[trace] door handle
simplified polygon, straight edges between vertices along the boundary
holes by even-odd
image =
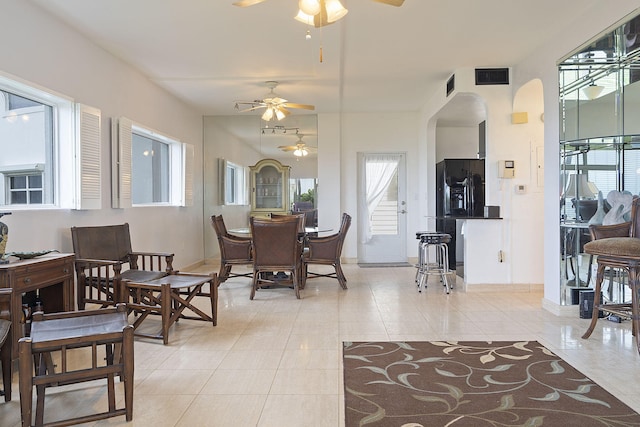
[[[406,214],[407,212],[407,211],[403,209],[404,210],[402,210],[397,213]]]

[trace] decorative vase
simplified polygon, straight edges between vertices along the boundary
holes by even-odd
[[[598,198],[597,209],[593,216],[589,219],[588,224],[591,225],[602,225],[606,212],[605,212],[603,196],[602,191],[598,191]]]
[[[8,263],[8,259],[5,259],[5,255],[6,247],[8,236],[8,226],[4,223],[0,221],[0,264]],[[10,215],[12,212],[0,212],[0,218],[5,215]]]
[[[610,225],[619,224],[629,220],[631,207],[633,196],[629,191],[617,191],[613,190],[608,193],[607,200],[611,208],[604,218],[602,224],[605,225]]]

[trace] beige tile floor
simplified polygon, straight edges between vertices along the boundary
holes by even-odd
[[[341,341],[391,340],[538,340],[636,410],[640,412],[640,361],[628,322],[617,324],[602,320],[589,340],[580,339],[590,321],[575,316],[557,317],[541,308],[542,293],[464,293],[460,286],[447,296],[436,278],[431,278],[427,290],[419,294],[414,286],[414,268],[363,268],[350,264],[345,266],[349,290],[341,290],[336,280],[322,278],[309,281],[299,301],[290,289],[260,290],[253,301],[249,300],[250,280],[246,278],[231,279],[219,287],[219,326],[193,321],[181,321],[171,329],[169,345],[163,346],[160,341],[137,338],[135,344],[135,377],[134,420],[127,424],[122,416],[91,425],[164,426],[278,427],[344,426],[341,360]],[[105,390],[101,384],[87,383],[69,388],[48,389],[46,411],[47,420],[78,414],[88,407],[104,410]],[[10,403],[0,403],[0,427],[12,427],[20,425],[17,373],[13,383],[14,397]],[[204,266],[199,271],[216,270],[216,266]]]

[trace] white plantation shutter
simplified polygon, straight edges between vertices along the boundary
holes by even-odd
[[[99,109],[80,104],[76,104],[76,138],[77,144],[76,167],[77,173],[75,203],[75,209],[101,209],[101,113]]]
[[[122,117],[112,119],[112,208],[127,208],[132,206],[131,189],[132,165],[132,120]]]
[[[193,200],[194,196],[193,191],[193,186],[194,180],[193,176],[194,164],[194,145],[184,143],[183,146],[183,189],[182,206],[193,206]]]

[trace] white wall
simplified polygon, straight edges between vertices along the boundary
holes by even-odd
[[[297,157],[290,153],[285,156],[276,158],[283,164],[291,166],[290,178],[294,179],[317,178],[318,171],[317,162],[317,156],[309,157]]]
[[[456,79],[456,94],[473,95],[471,99],[481,99],[486,107],[486,174],[485,179],[486,205],[500,205],[502,221],[490,223],[492,231],[481,238],[465,238],[465,262],[482,255],[486,261],[485,272],[496,273],[464,277],[466,283],[473,284],[509,284],[516,285],[542,284],[544,271],[540,267],[543,261],[542,240],[540,232],[530,225],[536,224],[543,215],[543,206],[541,202],[542,189],[515,196],[514,189],[515,184],[523,184],[530,189],[534,187],[532,178],[531,149],[537,142],[541,145],[543,125],[539,120],[523,125],[511,124],[511,115],[513,111],[514,85],[475,86],[474,68],[464,68],[455,71]],[[441,129],[436,120],[438,113],[452,97],[447,98],[445,94],[436,94],[426,105],[423,111],[427,128],[426,139],[420,141],[425,153],[435,152],[437,156],[440,145],[446,145],[447,138],[455,137],[454,131]],[[519,95],[529,102],[522,101],[523,107],[537,111],[542,108],[542,91],[538,86],[538,91],[533,90]],[[515,160],[516,177],[512,179],[498,178],[498,164],[499,160]],[[466,153],[463,146],[456,149],[466,157],[474,157],[477,150],[477,127]],[[435,216],[435,196],[430,194],[423,207],[426,215]],[[430,174],[420,182],[429,187],[435,187],[435,174]],[[487,239],[491,239],[492,253],[486,255]],[[437,161],[427,156],[420,161],[427,163]]]
[[[203,118],[204,134],[204,154],[203,158],[204,164],[204,238],[205,246],[204,259],[209,260],[219,260],[219,248],[215,232],[210,224],[210,216],[215,215],[223,215],[226,227],[231,228],[247,227],[250,209],[250,205],[220,205],[219,200],[218,158],[221,158],[247,168],[262,158],[259,152],[254,150],[227,130],[228,125],[230,121],[251,121],[250,117],[231,117],[221,116],[215,117],[207,116]],[[248,172],[246,179],[250,179]],[[260,126],[255,126],[256,131]]]
[[[436,145],[435,149],[436,153],[435,164],[447,158],[476,158],[479,146],[479,130],[478,126],[460,126],[456,127],[448,126],[442,126],[438,125],[436,129]]]
[[[392,113],[347,113],[342,115],[341,180],[341,202],[342,210],[352,215],[353,220],[343,248],[343,257],[355,260],[357,256],[357,231],[358,227],[357,210],[357,152],[406,152],[407,168],[407,253],[409,257],[417,257],[417,245],[415,239],[409,238],[417,229],[424,228],[424,219],[419,210],[420,187],[424,184],[418,181],[418,170],[422,165],[422,161],[418,156],[418,114],[414,112],[397,112]],[[323,163],[319,162],[320,171],[325,167]],[[323,147],[325,142],[321,141],[318,146]]]
[[[0,44],[0,71],[13,75],[71,98],[76,102],[99,108],[102,113],[102,209],[93,211],[45,210],[13,211],[13,215],[2,218],[9,227],[8,251],[30,251],[46,249],[57,249],[64,252],[72,252],[70,226],[130,223],[134,250],[175,252],[175,267],[179,268],[199,262],[203,257],[202,162],[196,162],[194,173],[194,205],[190,207],[111,209],[110,142],[110,117],[123,116],[195,146],[195,159],[202,159],[202,120],[201,115],[149,81],[146,77],[106,52],[26,1],[0,1],[4,23],[0,26],[0,39],[6,41]]]
[[[342,141],[342,119],[340,114],[318,114],[318,197],[317,201],[318,211],[318,224],[335,230],[339,228],[341,215],[344,211],[349,214],[355,219],[355,211],[349,211],[345,206],[344,200],[343,181],[345,174],[344,168],[346,164],[344,157],[344,145]],[[354,234],[352,222],[351,229],[347,234],[347,240]],[[344,247],[342,253],[347,253]]]

